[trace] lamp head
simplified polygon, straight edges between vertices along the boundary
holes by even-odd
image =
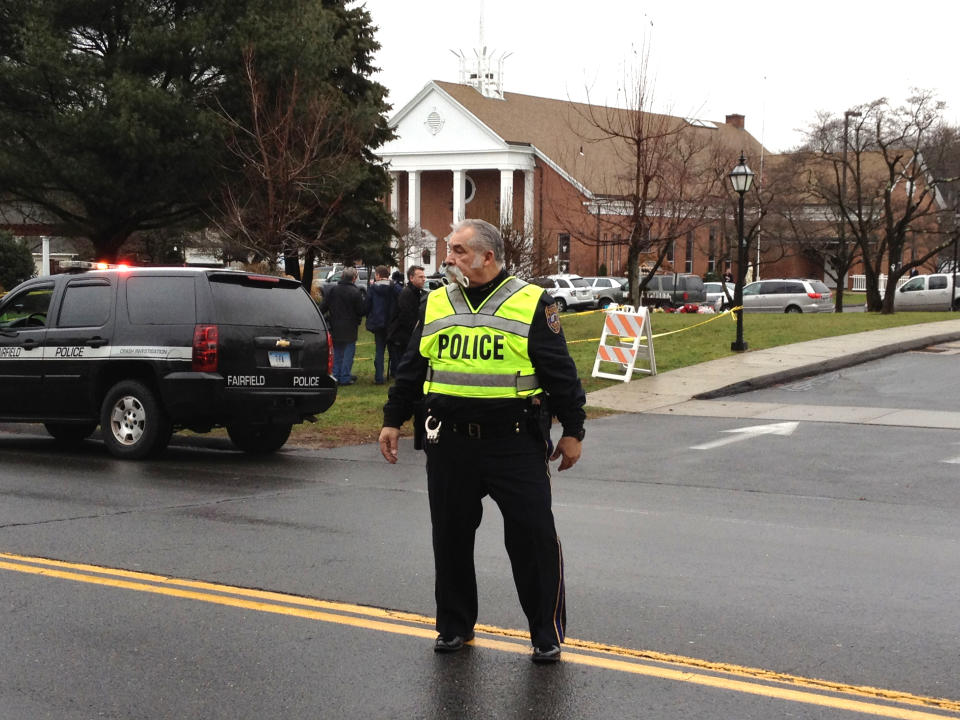
[[[731,181],[734,191],[742,196],[745,193],[751,188],[754,174],[747,165],[742,151],[738,163],[728,175]]]

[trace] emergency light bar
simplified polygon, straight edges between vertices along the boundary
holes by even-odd
[[[108,269],[125,270],[129,269],[129,265],[125,264],[112,264],[103,262],[64,260],[59,263],[60,270],[77,272],[89,270],[104,270]]]

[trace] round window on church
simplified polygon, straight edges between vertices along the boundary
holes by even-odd
[[[466,174],[465,181],[465,204],[470,203],[474,197],[476,192],[476,186],[474,182],[470,176]]]

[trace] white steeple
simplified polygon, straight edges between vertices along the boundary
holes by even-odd
[[[475,59],[468,59],[460,50],[451,50],[460,60],[460,83],[473,87],[485,97],[503,99],[503,61],[513,53],[505,53],[497,57],[491,49],[489,53],[484,41],[484,16],[483,1],[480,5],[479,38],[479,49],[474,50]]]

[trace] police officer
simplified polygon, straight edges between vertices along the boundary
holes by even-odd
[[[490,494],[504,517],[505,542],[522,608],[528,620],[534,662],[551,663],[560,659],[566,616],[562,551],[551,509],[550,461],[560,458],[559,471],[572,467],[581,456],[585,396],[559,324],[556,304],[543,290],[509,275],[504,268],[504,245],[497,228],[483,221],[467,219],[456,225],[448,241],[447,274],[451,284],[427,294],[414,335],[401,361],[384,410],[384,423],[379,440],[382,454],[389,463],[397,462],[400,425],[415,413],[415,432],[424,436],[435,565],[437,652],[456,652],[474,637],[478,600],[473,556],[475,533],[481,521],[483,496]],[[563,429],[555,450],[551,453],[550,416],[557,415]]]

